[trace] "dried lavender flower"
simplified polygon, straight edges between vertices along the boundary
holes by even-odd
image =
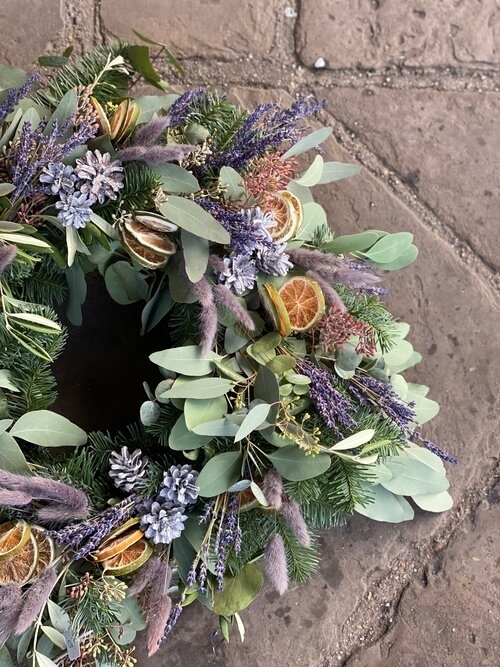
[[[296,501],[287,501],[282,504],[281,509],[281,513],[290,526],[291,529],[298,541],[305,547],[309,547],[311,543],[311,539],[307,525],[302,515],[300,507]]]
[[[288,590],[289,584],[289,579],[286,558],[286,553],[282,536],[275,532],[268,539],[264,553],[264,570],[270,582],[275,588],[281,596]]]

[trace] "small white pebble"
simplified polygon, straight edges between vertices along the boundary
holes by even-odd
[[[318,69],[325,68],[326,66],[326,62],[324,58],[323,57],[319,57],[314,63],[314,68]]]
[[[298,15],[294,8],[292,7],[286,7],[284,11],[284,14],[286,18],[296,18]]]

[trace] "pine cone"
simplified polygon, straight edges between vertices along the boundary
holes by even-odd
[[[140,527],[145,533],[146,538],[151,540],[156,544],[168,544],[180,535],[184,528],[184,523],[188,517],[182,513],[183,508],[177,507],[169,503],[165,503],[154,501],[149,506],[149,513],[143,515],[140,520]]]
[[[131,455],[127,446],[123,446],[120,452],[112,452],[109,459],[110,467],[109,475],[113,480],[116,487],[128,493],[140,486],[145,477],[148,458],[142,455],[141,450],[136,449]]]
[[[183,465],[171,466],[168,471],[164,473],[163,486],[159,493],[159,497],[176,505],[184,506],[194,503],[198,496],[198,488],[195,483],[199,473],[188,464]]]

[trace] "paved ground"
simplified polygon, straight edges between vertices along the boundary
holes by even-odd
[[[324,188],[320,197],[336,230],[343,233],[372,228],[413,231],[421,250],[419,261],[392,281],[391,308],[412,325],[412,340],[425,359],[413,373],[413,380],[427,384],[443,409],[426,432],[462,459],[450,473],[455,508],[442,517],[419,514],[412,523],[396,526],[373,523],[358,517],[342,528],[323,536],[323,566],[313,581],[278,599],[271,591],[243,615],[247,628],[247,641],[223,646],[213,618],[201,609],[187,609],[171,642],[151,661],[139,654],[139,666],[310,667],[498,667],[500,663],[500,486],[498,475],[499,380],[498,375],[500,258],[499,223],[500,123],[500,9],[496,0],[370,0],[242,0],[75,0],[59,3],[54,0],[0,0],[0,61],[27,66],[39,55],[74,44],[77,51],[101,43],[113,35],[132,39],[131,27],[168,44],[188,69],[183,87],[208,83],[224,89],[244,105],[260,100],[290,101],[296,93],[313,92],[329,101],[322,120],[335,128],[327,153],[330,159],[357,160],[363,167],[362,176]],[[90,381],[82,375],[81,387]]]

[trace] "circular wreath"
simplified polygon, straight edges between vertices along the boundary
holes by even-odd
[[[409,326],[394,319],[383,302],[382,272],[405,268],[418,255],[410,233],[369,231],[336,237],[310,188],[355,175],[358,166],[323,160],[320,147],[332,132],[325,127],[309,132],[307,122],[324,106],[311,96],[298,98],[288,110],[270,102],[247,113],[216,92],[199,88],[183,93],[130,97],[129,90],[136,73],[161,88],[163,83],[150,65],[147,47],[118,42],[98,49],[78,60],[56,59],[57,73],[45,79],[4,67],[0,70],[0,640],[5,665],[10,654],[34,667],[78,665],[131,666],[135,632],[145,628],[149,655],[169,636],[183,608],[195,599],[217,614],[226,640],[232,623],[244,634],[240,613],[259,594],[265,578],[283,595],[292,581],[303,582],[315,571],[319,558],[314,530],[334,527],[356,512],[380,521],[398,522],[413,518],[412,504],[436,513],[452,506],[443,462],[456,460],[420,434],[420,425],[436,414],[439,406],[426,397],[427,387],[406,382],[402,373],[421,359],[406,339]],[[86,432],[49,408],[56,396],[51,364],[63,349],[68,335],[54,308],[65,300],[70,322],[81,325],[86,276],[100,273],[111,297],[120,304],[145,301],[141,318],[142,334],[163,326],[171,343],[148,358],[157,368],[157,386],[144,385],[145,398],[135,422],[119,433]]]

